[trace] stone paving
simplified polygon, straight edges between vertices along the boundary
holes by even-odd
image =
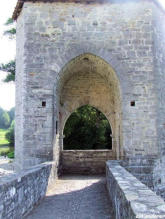
[[[105,178],[100,176],[64,176],[57,180],[55,185],[49,189],[45,198],[38,207],[33,210],[30,215],[27,216],[26,219],[105,219],[103,218],[110,219],[116,219],[113,215],[111,204],[108,198],[106,189],[105,184]]]

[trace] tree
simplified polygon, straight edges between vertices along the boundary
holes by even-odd
[[[2,128],[8,128],[10,124],[10,118],[7,112],[5,110],[2,115]]]
[[[0,106],[0,128],[3,128],[3,117],[2,119],[4,111]]]
[[[15,60],[13,60],[11,61],[6,64],[0,64],[0,70],[8,73],[4,81],[5,82],[15,81]],[[3,33],[5,34],[3,35],[6,35],[11,39],[15,38],[16,32],[15,24],[12,18],[9,18],[5,24],[5,25],[11,27]]]
[[[14,107],[9,110],[11,111],[8,111],[8,113],[10,117],[10,122],[11,124],[15,117],[15,107]]]
[[[7,128],[10,126],[10,118],[8,113],[0,107],[0,128],[6,129]]]
[[[11,18],[10,18],[6,21],[5,25],[11,27],[3,33],[5,34],[3,35],[6,35],[10,38],[12,39],[15,38],[16,32],[15,23],[13,19]]]
[[[82,149],[80,150],[89,149],[111,149],[112,147],[112,143],[110,135],[111,133],[111,129],[108,121],[104,115],[98,110],[95,108],[88,105],[84,105],[86,106],[81,107],[78,109],[73,113],[71,115],[67,121],[64,130],[64,136],[65,134],[64,143],[64,149]]]
[[[6,135],[5,136],[8,141],[9,141],[10,145],[14,146],[15,138],[14,132],[15,126],[15,121],[13,120],[10,126],[10,127],[6,133]]]
[[[4,78],[4,82],[16,81],[15,80],[15,60],[13,60],[11,61],[6,64],[1,64],[0,66],[0,70],[8,73],[5,79]]]

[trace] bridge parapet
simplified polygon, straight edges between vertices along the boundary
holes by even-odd
[[[36,204],[38,204],[44,197],[47,190],[47,188],[55,178],[54,164],[52,162],[48,162],[33,167],[25,171],[23,171],[18,174],[13,174],[5,177],[1,177],[0,186],[0,219],[3,218],[22,218],[30,212]]]
[[[116,159],[116,156],[114,151],[112,150],[65,150],[61,151],[61,168],[63,173],[79,174],[103,174],[105,173],[106,161],[108,160],[112,160]]]
[[[129,172],[139,180],[152,190],[154,191],[154,184],[153,171],[156,159],[156,157],[152,156],[135,156],[133,157],[129,157],[121,161],[120,164]]]
[[[145,185],[142,183],[130,173],[126,169],[120,165],[120,162],[116,161],[108,161],[106,167],[107,189],[115,211],[116,218],[121,219],[129,218],[133,219],[137,218],[141,219],[143,218],[147,219],[156,218],[165,218],[165,203],[162,198],[158,196]]]

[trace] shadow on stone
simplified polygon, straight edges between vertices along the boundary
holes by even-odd
[[[104,218],[114,219],[113,212],[110,201],[108,198],[106,189],[105,184],[105,178],[100,176],[64,176],[48,191],[47,195],[42,203],[29,214],[25,219],[46,219],[44,218],[51,219],[65,219],[65,218],[69,219],[80,218],[80,219],[95,218],[97,219]]]

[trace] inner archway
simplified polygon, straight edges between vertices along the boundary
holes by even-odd
[[[63,167],[67,172],[72,172],[79,170],[79,173],[85,169],[92,172],[95,171],[98,173],[105,170],[105,161],[113,159],[119,159],[123,156],[122,133],[122,106],[120,84],[116,73],[110,64],[101,58],[92,54],[82,54],[68,62],[59,73],[55,86],[55,97],[54,112],[56,120],[54,121],[55,133],[55,141],[54,154],[56,158],[59,151],[60,153],[60,160]],[[112,149],[74,150],[64,150],[65,133],[64,132],[65,125],[68,119],[73,112],[84,105],[89,105],[97,109],[105,115],[110,125],[112,133],[111,135]]]
[[[112,133],[111,128],[109,122],[103,113],[94,107],[93,107],[89,105],[84,105],[86,106],[82,106],[76,110],[71,114],[67,120],[64,128],[64,132],[63,149],[66,150],[105,150],[103,149],[111,150],[112,148]]]

